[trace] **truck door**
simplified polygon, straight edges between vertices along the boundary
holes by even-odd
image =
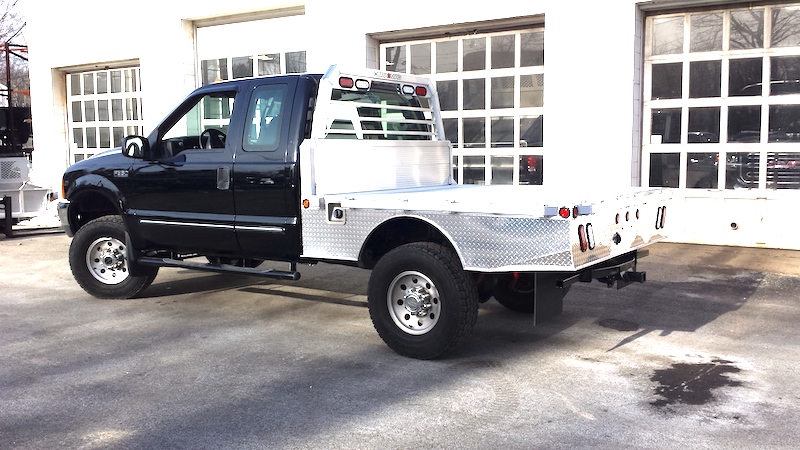
[[[145,160],[135,162],[126,181],[128,185],[127,203],[133,227],[138,226],[140,234],[148,241],[147,245],[161,248],[221,254],[238,254],[238,247],[233,226],[234,217],[233,193],[230,183],[233,160],[233,147],[227,143],[235,136],[228,136],[229,124],[237,92],[227,86],[227,90],[205,91],[187,100],[150,135],[151,153]]]
[[[260,259],[294,259],[299,253],[299,239],[297,215],[291,212],[290,198],[293,187],[291,166],[288,162],[290,144],[289,133],[294,93],[297,85],[297,78],[276,78],[272,79],[253,80],[250,90],[251,94],[244,118],[241,146],[237,145],[233,174],[233,186],[236,215],[236,233],[240,247],[247,258]]]

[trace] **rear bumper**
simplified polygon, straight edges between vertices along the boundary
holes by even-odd
[[[618,290],[634,282],[642,283],[646,281],[646,272],[640,272],[636,271],[638,259],[647,256],[650,252],[647,250],[637,250],[625,254],[602,262],[584,269],[562,278],[556,281],[557,287],[564,288],[569,286],[577,282],[590,282],[595,279],[599,281],[604,282],[610,287],[616,285]]]

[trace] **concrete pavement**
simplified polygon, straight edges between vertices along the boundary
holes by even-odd
[[[82,291],[72,279],[66,258],[69,237],[53,234],[0,240],[0,448],[23,449],[64,448],[449,448],[653,448],[795,448],[800,435],[800,378],[795,374],[800,358],[800,252],[665,244],[655,245],[642,264],[649,282],[616,291],[598,283],[575,285],[565,299],[565,312],[553,322],[532,328],[529,317],[507,311],[493,300],[481,306],[477,327],[465,346],[439,361],[418,361],[398,356],[386,347],[372,328],[366,305],[367,270],[324,265],[302,268],[303,278],[295,284],[164,268],[142,298],[122,301],[97,300]]]

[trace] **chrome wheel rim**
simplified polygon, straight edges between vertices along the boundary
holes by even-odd
[[[440,317],[441,307],[439,292],[432,280],[420,272],[414,271],[405,271],[395,277],[389,285],[387,292],[387,304],[390,315],[393,321],[398,328],[411,335],[422,335],[434,328]]]
[[[100,237],[93,242],[88,248],[86,254],[86,264],[89,271],[96,280],[104,284],[111,285],[116,285],[126,280],[129,275],[127,264],[127,257],[125,244],[117,239],[110,237]]]

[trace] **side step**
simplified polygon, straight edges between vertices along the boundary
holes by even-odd
[[[295,270],[296,266],[293,262],[291,271],[282,271],[269,269],[263,270],[256,268],[241,267],[225,264],[221,264],[217,265],[208,263],[198,263],[166,258],[140,257],[137,261],[138,264],[162,267],[173,267],[221,273],[232,273],[267,278],[295,281],[300,279],[301,274]]]

